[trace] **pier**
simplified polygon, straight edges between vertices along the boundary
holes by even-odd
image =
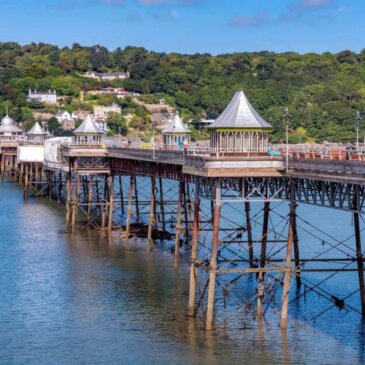
[[[226,302],[242,279],[251,276],[256,278],[254,295],[249,298],[240,292],[242,303],[259,317],[264,316],[268,306],[280,292],[280,327],[287,327],[290,290],[296,290],[297,298],[313,291],[328,300],[331,307],[346,308],[365,316],[364,258],[361,237],[361,215],[364,211],[365,191],[365,162],[360,159],[342,159],[343,154],[300,153],[293,148],[279,155],[269,155],[267,126],[242,128],[238,127],[232,132],[219,125],[212,131],[213,144],[205,148],[173,148],[169,146],[146,148],[121,145],[120,139],[105,137],[96,127],[91,117],[87,117],[72,137],[45,138],[42,131],[33,131],[26,141],[2,138],[0,142],[2,174],[11,177],[23,185],[24,199],[36,196],[55,200],[66,206],[65,229],[71,234],[79,229],[96,229],[108,232],[119,230],[122,239],[128,240],[145,228],[146,250],[155,250],[158,237],[169,234],[174,238],[170,249],[177,267],[181,262],[181,249],[190,254],[190,281],[187,316],[195,316],[201,312],[206,330],[213,329],[217,301]],[[302,257],[298,227],[303,221],[298,222],[297,208],[301,203],[351,212],[353,219],[353,238],[349,241],[332,244],[319,255],[315,253],[310,257]],[[346,298],[339,298],[304,280],[307,272],[326,273],[330,276],[357,272],[360,310],[347,305]],[[239,93],[219,120],[224,123],[234,108],[238,116],[244,101]],[[287,214],[277,212],[277,206],[287,206]],[[235,221],[227,214],[233,210],[236,216]],[[336,252],[338,256],[325,254]]]

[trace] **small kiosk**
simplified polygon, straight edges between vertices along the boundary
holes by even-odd
[[[105,134],[97,125],[95,121],[89,113],[84,119],[80,126],[73,132],[74,136],[74,144],[81,144],[96,145],[101,144],[101,137]]]
[[[176,113],[172,119],[162,131],[164,145],[172,147],[173,146],[178,147],[182,147],[190,144],[191,140],[191,132],[188,128],[182,121],[178,113]]]
[[[263,154],[267,153],[268,147],[269,134],[273,127],[259,115],[250,103],[241,89],[235,93],[233,98],[227,107],[217,119],[208,127],[210,130],[210,147],[218,153],[245,154]]]

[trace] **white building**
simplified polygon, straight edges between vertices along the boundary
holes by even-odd
[[[112,80],[125,79],[130,77],[130,76],[129,72],[111,72],[99,73],[92,71],[91,72],[87,72],[83,75],[84,77],[96,79],[101,80]]]
[[[75,127],[75,121],[71,114],[67,111],[58,111],[56,115],[55,116],[59,123],[62,127],[62,129],[67,130],[73,130]]]
[[[95,106],[93,109],[93,113],[96,120],[106,120],[109,114],[110,113],[114,113],[121,114],[121,108],[118,104],[114,103],[110,106]]]
[[[50,89],[48,92],[40,92],[36,90],[32,91],[33,90],[29,89],[27,99],[28,102],[38,102],[50,104],[57,104],[57,95],[55,90],[51,91]]]
[[[98,125],[99,129],[103,131],[103,132],[107,132],[108,130],[107,124],[106,120],[98,119],[95,120],[97,127]]]
[[[72,120],[72,118],[71,114],[67,111],[58,111],[56,115],[55,116],[58,121],[61,122],[65,120],[70,121]]]

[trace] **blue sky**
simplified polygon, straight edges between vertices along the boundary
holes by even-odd
[[[145,47],[150,50],[187,53],[206,52],[214,54],[231,52],[267,50],[274,51],[322,52],[327,51],[335,52],[346,49],[359,51],[365,47],[365,0],[0,0],[0,40],[5,41],[16,41],[22,44],[32,42],[46,42],[63,46],[68,46],[75,42],[85,45],[102,44],[112,49],[129,45]]]

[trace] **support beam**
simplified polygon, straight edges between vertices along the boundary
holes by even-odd
[[[160,209],[162,221],[162,229],[165,233],[166,229],[165,213],[164,202],[163,184],[163,180],[160,176],[159,181],[159,194],[160,202],[159,200],[160,205]]]
[[[359,212],[355,211],[353,215],[354,219],[355,238],[356,244],[356,254],[358,274],[361,309],[362,316],[365,317],[365,293],[364,276],[364,272],[363,257],[361,243],[361,233],[359,216]],[[355,206],[354,208],[357,209],[358,208],[359,194],[359,188],[357,185],[356,189],[356,193],[354,198]]]
[[[287,327],[288,306],[289,302],[289,295],[291,272],[292,271],[291,264],[292,259],[293,237],[293,226],[295,223],[296,209],[297,205],[292,198],[290,205],[289,221],[288,234],[288,238],[286,256],[285,260],[284,281],[283,285],[282,302],[281,320],[280,325],[283,329]]]
[[[184,183],[181,180],[179,183],[177,209],[176,225],[175,244],[174,248],[175,264],[177,264],[179,259],[180,253],[180,237],[182,230],[182,211]]]
[[[128,204],[127,211],[126,226],[125,233],[126,239],[128,239],[130,234],[130,227],[132,210],[133,192],[133,175],[130,176],[130,181],[128,191]]]
[[[193,226],[192,247],[191,252],[190,275],[189,297],[188,316],[195,316],[195,301],[196,287],[197,277],[196,264],[195,262],[197,258],[198,246],[199,220],[200,222],[200,201],[197,197],[194,202],[194,219]]]
[[[219,230],[221,207],[221,192],[220,181],[218,181],[216,186],[215,193],[214,215],[213,218],[212,243],[211,251],[210,268],[209,277],[208,298],[206,319],[205,326],[205,330],[210,330],[213,328],[214,314],[215,292],[216,279],[217,265],[217,259],[219,239]]]
[[[247,237],[248,245],[249,259],[250,267],[252,268],[254,265],[254,258],[253,243],[252,230],[250,212],[250,202],[246,200],[245,205],[246,225]]]
[[[71,173],[70,170],[67,174],[66,189],[66,227],[69,232],[70,230],[70,223],[71,215],[70,217],[71,211]]]
[[[263,226],[261,246],[260,264],[260,268],[265,268],[266,258],[267,245],[268,233],[269,215],[270,211],[270,202],[266,201],[264,204]],[[261,271],[259,274],[259,279],[257,299],[257,315],[262,317],[262,311],[264,299],[265,279],[265,272]]]
[[[112,174],[108,176],[108,205],[109,209],[108,214],[108,231],[111,232],[113,227],[113,223],[114,203],[114,175]]]
[[[151,251],[154,245],[153,240],[153,228],[155,220],[154,211],[155,200],[156,184],[155,177],[151,175],[151,195],[150,202],[149,215],[148,228],[147,247],[147,251]]]

